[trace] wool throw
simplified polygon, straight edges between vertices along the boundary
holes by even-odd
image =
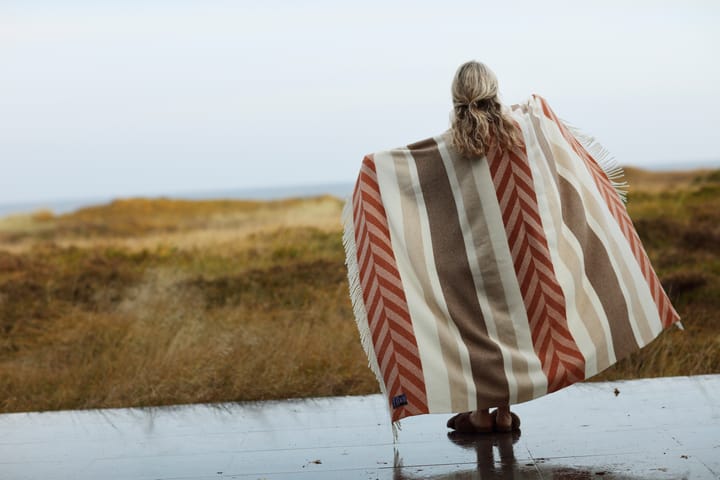
[[[625,208],[621,169],[612,166],[598,143],[574,131],[556,116],[542,97],[534,96],[524,103],[505,109],[522,131],[524,146],[508,151],[491,144],[482,158],[461,157],[452,145],[450,131],[401,148],[369,154],[363,159],[357,182],[343,213],[345,247],[351,298],[362,344],[387,401],[393,423],[407,416],[429,413],[451,413],[525,402],[591,377],[652,341],[663,329],[680,320],[662,287]]]

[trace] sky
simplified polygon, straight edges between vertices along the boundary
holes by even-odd
[[[483,61],[498,75],[502,100],[509,104],[524,101],[532,92],[544,96],[559,116],[596,137],[622,164],[652,168],[703,163],[720,166],[718,134],[720,103],[720,2],[713,0],[644,1],[567,1],[551,0],[411,2],[375,1],[176,1],[1,0],[0,15],[0,204],[92,197],[126,196],[353,181],[365,154],[411,143],[445,131],[449,125],[451,79],[459,63],[472,59]]]

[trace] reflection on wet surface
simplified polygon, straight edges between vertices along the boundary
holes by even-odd
[[[454,471],[449,475],[449,471],[440,472],[436,475],[428,474],[423,467],[414,468],[423,475],[417,476],[412,474],[409,469],[404,469],[400,455],[396,455],[395,464],[394,480],[399,480],[419,478],[428,479],[444,479],[449,478],[458,479],[473,478],[490,479],[499,478],[522,479],[536,479],[540,478],[534,463],[530,461],[522,463],[515,458],[514,445],[518,441],[522,432],[485,435],[470,435],[451,432],[446,435],[450,442],[459,447],[475,453],[476,461]]]
[[[678,469],[674,469],[670,476],[643,475],[638,477],[631,473],[635,467],[631,464],[624,465],[620,462],[614,465],[606,459],[591,459],[585,468],[567,466],[562,459],[554,464],[550,459],[540,458],[528,458],[524,460],[516,458],[514,446],[519,440],[521,433],[510,433],[478,436],[449,433],[447,438],[457,446],[476,452],[476,463],[450,468],[444,465],[434,466],[426,466],[404,469],[401,456],[396,455],[393,480],[428,479],[504,479],[521,480],[554,479],[558,480],[611,479],[680,478],[703,478],[705,477],[686,475],[677,477]],[[666,467],[653,469],[659,473],[667,473],[670,469]],[[705,474],[714,479],[712,472],[702,472],[698,474]]]
[[[522,417],[522,433],[474,436],[449,434],[444,424],[449,415],[427,415],[406,419],[394,444],[383,401],[379,395],[233,404],[0,415],[0,479],[309,479],[720,479],[720,375],[575,385],[551,395],[512,408]]]

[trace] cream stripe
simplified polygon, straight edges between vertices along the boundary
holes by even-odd
[[[435,264],[428,215],[423,195],[419,182],[419,178],[415,161],[409,151],[402,150],[408,165],[408,171],[415,196],[415,200],[418,207],[420,222],[420,229],[423,245],[424,262],[428,270],[428,277],[431,289],[430,293],[434,296],[436,305],[440,307],[442,314],[447,322],[449,338],[454,341],[460,360],[460,364],[467,394],[467,403],[463,410],[473,410],[477,408],[477,394],[471,368],[469,352],[456,325],[452,320],[443,294]]]
[[[588,205],[594,213],[592,219],[598,223],[592,226],[594,231],[604,243],[608,244],[599,233],[607,233],[607,237],[613,242],[609,245],[614,249],[610,257],[614,259],[623,258],[622,266],[627,267],[622,269],[623,279],[626,285],[634,285],[632,301],[628,306],[629,315],[634,328],[638,328],[637,343],[641,347],[653,340],[663,329],[657,306],[644,274],[635,256],[620,227],[608,208],[604,208],[605,202],[597,188],[596,184],[590,173],[586,168],[576,169],[576,174],[573,178],[582,183],[584,192],[580,197],[592,196],[596,205]],[[568,170],[564,169],[563,178],[569,177]],[[561,135],[558,129],[556,134]],[[600,204],[602,208],[595,207]],[[552,124],[557,130],[557,125]],[[614,265],[616,272],[618,267]],[[582,202],[586,202],[585,197]]]
[[[395,260],[405,293],[421,362],[425,381],[428,406],[430,412],[451,412],[452,408],[450,385],[447,368],[443,356],[435,319],[423,295],[423,288],[416,272],[418,265],[414,265],[410,257],[411,249],[405,236],[404,225],[407,220],[403,209],[402,188],[398,188],[400,183],[395,166],[395,155],[390,152],[383,152],[375,155],[378,182],[390,228],[391,240],[396,256]]]
[[[426,310],[429,309],[429,319],[435,319],[439,341],[440,352],[443,359],[449,381],[451,411],[460,412],[467,410],[468,400],[467,382],[462,367],[457,341],[448,324],[451,319],[438,304],[430,286],[430,278],[425,260],[425,248],[423,244],[423,236],[420,227],[420,214],[414,188],[411,179],[409,161],[411,154],[395,151],[393,155],[400,191],[407,194],[401,196],[405,235],[411,264],[420,283],[420,293],[425,301]],[[433,245],[427,246],[434,252]]]
[[[534,115],[527,115],[529,124],[533,126],[533,131],[545,158],[553,158],[552,164],[547,160],[541,164],[546,167],[548,181],[552,186],[551,190],[556,194],[557,211],[553,211],[558,219],[556,223],[561,223],[563,227],[564,237],[568,251],[574,253],[573,260],[577,260],[578,266],[570,270],[583,272],[581,279],[581,287],[578,292],[584,294],[584,298],[578,299],[578,304],[586,308],[579,307],[586,319],[586,324],[596,345],[604,345],[605,348],[597,348],[597,362],[599,371],[616,362],[615,342],[616,340],[610,327],[610,322],[603,303],[591,280],[586,269],[586,255],[582,246],[569,225],[565,223],[564,216],[557,212],[564,210],[561,206],[560,181],[556,170],[555,157],[542,129],[541,117]],[[583,211],[582,221],[585,226],[587,224],[585,208]],[[608,255],[607,248],[603,243],[603,247]],[[580,193],[573,189],[579,198]]]
[[[343,238],[343,243],[346,250],[346,259],[351,300],[355,319],[358,329],[362,346],[368,358],[369,367],[377,379],[383,397],[387,398],[387,391],[374,348],[365,304],[363,300],[362,289],[360,282],[359,266],[357,262],[357,245],[354,228],[353,207],[352,197],[346,201],[342,216],[342,222],[344,227]]]
[[[612,351],[612,337],[606,322],[601,322],[600,318],[604,318],[604,312],[597,296],[593,296],[597,303],[593,302],[587,291],[595,293],[585,273],[580,248],[571,241],[574,237],[560,215],[561,209],[560,194],[549,170],[545,156],[541,149],[532,124],[528,116],[523,115],[514,117],[522,125],[528,159],[533,176],[539,209],[557,279],[565,297],[568,327],[585,360],[585,378],[591,377],[599,371],[598,364],[607,364],[609,356],[615,360]],[[601,334],[605,337],[595,340],[589,329],[589,325],[602,326],[596,334]],[[578,303],[592,307],[581,311],[578,307]]]
[[[610,212],[598,189],[594,179],[584,164],[579,168],[572,164],[573,159],[577,162],[583,162],[567,143],[558,126],[544,116],[541,106],[531,102],[532,114],[541,120],[546,138],[556,148],[561,147],[567,154],[556,156],[556,166],[559,174],[572,185],[579,194],[583,203],[588,225],[607,248],[613,269],[621,275],[626,286],[635,285],[634,291],[638,294],[629,299],[630,293],[623,287],[622,292],[626,300],[630,322],[637,344],[641,347],[656,337],[662,329],[661,321],[649,287],[628,242],[626,240],[621,228]],[[618,258],[622,258],[622,266],[617,263]]]
[[[655,337],[659,331],[653,333],[651,326],[654,319],[657,325],[661,326],[658,312],[648,285],[633,254],[624,238],[615,235],[622,235],[617,224],[606,208],[594,208],[587,204],[587,198],[582,198],[585,205],[587,223],[603,244],[607,246],[613,269],[622,276],[625,287],[621,289],[628,309],[629,322],[637,344],[642,347]],[[599,194],[595,188],[594,182],[589,188],[586,184],[579,183],[563,165],[557,164],[558,171],[578,192],[582,192],[581,196]],[[595,198],[594,201],[605,201],[600,198]],[[589,179],[579,179],[580,183]],[[622,264],[618,264],[618,259],[622,259]],[[634,296],[631,288],[636,294]]]
[[[472,231],[465,213],[465,203],[452,160],[447,150],[445,141],[440,137],[435,139],[450,182],[453,195],[456,204],[457,212],[448,212],[448,215],[458,214],[469,265],[475,285],[477,296],[489,337],[498,345],[503,359],[503,367],[508,384],[509,404],[517,404],[518,392],[517,380],[513,371],[510,351],[506,342],[502,341],[499,337],[492,310],[484,293],[485,289],[475,243],[473,239]]]
[[[573,266],[565,273],[575,277],[581,271],[581,287],[575,291],[578,296],[576,303],[587,308],[576,308],[589,326],[589,331],[596,348],[596,370],[591,373],[586,366],[586,377],[591,376],[616,361],[613,343],[613,338],[608,319],[599,296],[589,279],[585,270],[584,255],[581,245],[570,229],[564,222],[560,213],[560,195],[557,184],[553,179],[553,174],[547,162],[542,162],[542,169],[546,184],[550,186],[545,190],[554,194],[547,199],[555,202],[557,208],[552,211],[555,218],[555,224],[562,225],[563,245],[560,249],[560,254],[566,258],[565,263]]]
[[[449,381],[443,359],[440,355],[439,341],[434,321],[427,321],[426,303],[419,294],[422,290],[408,255],[408,250],[403,227],[404,222],[401,204],[401,196],[392,155],[389,151],[375,154],[375,161],[378,183],[386,213],[396,263],[406,297],[422,367],[426,388],[426,393],[429,411],[449,411],[450,401]]]
[[[595,232],[605,245],[613,245],[613,251],[610,256],[612,260],[621,257],[628,270],[618,270],[618,266],[614,262],[613,267],[616,271],[620,271],[626,284],[636,286],[637,296],[633,296],[634,302],[628,302],[628,310],[633,328],[639,330],[635,340],[641,348],[657,336],[662,330],[662,323],[649,286],[634,255],[630,246],[617,222],[610,212],[596,185],[594,178],[583,163],[581,168],[566,167],[567,158],[578,158],[574,151],[568,156],[559,154],[556,165],[563,165],[563,177],[576,187],[577,192],[582,192],[581,196],[587,209],[587,200],[589,195],[596,204],[604,207],[592,211],[599,211],[599,215],[595,218],[596,222],[592,227]],[[570,149],[558,127],[553,121],[546,121],[542,124],[549,127],[545,133],[553,144],[562,145],[565,150]],[[541,107],[533,104],[533,114],[545,120]],[[582,185],[582,189],[577,188],[576,178]],[[611,244],[607,243],[607,238],[613,239]],[[601,235],[606,232],[610,235]],[[628,292],[622,291],[627,296]]]
[[[504,229],[491,228],[488,236],[495,254],[508,309],[508,317],[512,324],[519,351],[524,356],[528,366],[528,375],[533,388],[533,396],[538,397],[547,393],[547,378],[543,372],[541,362],[535,352],[523,299],[513,265],[513,259]],[[487,160],[472,163],[472,173],[486,216],[486,220],[489,225],[503,225],[502,215]]]
[[[572,185],[580,193],[585,208],[588,225],[602,242],[607,246],[613,269],[621,275],[626,286],[622,291],[626,301],[630,323],[637,344],[642,347],[654,338],[662,329],[660,318],[650,290],[637,262],[617,223],[607,208],[599,208],[587,202],[589,200],[596,205],[604,205],[604,201],[596,187],[594,180],[586,170],[578,168],[571,171],[563,163],[568,160],[562,155],[558,155],[556,159],[556,165],[559,174]],[[634,286],[635,295],[626,287]],[[618,259],[622,259],[622,264],[618,264]],[[561,135],[558,129],[557,134]]]

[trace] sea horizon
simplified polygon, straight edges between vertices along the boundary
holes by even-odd
[[[330,195],[343,199],[351,194],[354,182],[333,182],[327,183],[256,187],[242,187],[238,188],[152,193],[123,194],[100,196],[93,196],[59,199],[50,199],[46,200],[0,203],[0,218],[12,215],[26,214],[42,210],[50,210],[56,215],[66,214],[87,207],[109,203],[117,199],[138,198],[166,198],[190,200],[211,200],[222,199],[266,201],[326,195]],[[635,168],[655,172],[687,171],[720,168],[720,160],[713,161],[679,162],[659,165],[652,167],[628,165],[622,168]]]
[[[169,193],[116,195],[80,197],[63,199],[34,201],[0,204],[0,218],[12,215],[27,214],[42,210],[50,210],[56,215],[67,214],[83,208],[98,205],[106,204],[118,199],[139,198],[167,198],[183,200],[217,200],[222,199],[267,201],[327,195],[334,196],[343,199],[350,195],[353,187],[353,182],[337,182],[320,184],[241,188],[174,192]]]

